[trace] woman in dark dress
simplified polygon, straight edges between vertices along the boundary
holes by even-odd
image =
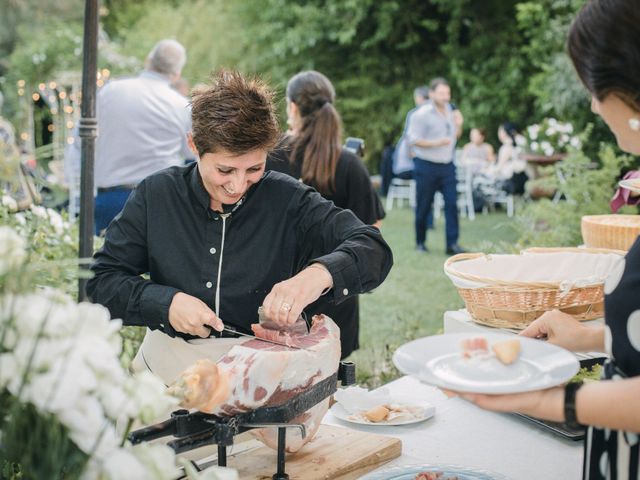
[[[305,71],[297,74],[289,80],[286,93],[288,122],[290,130],[278,150],[271,154],[267,163],[267,169],[284,172],[315,188],[324,197],[342,209],[349,209],[365,224],[378,226],[379,219],[378,199],[371,183],[368,171],[360,158],[341,146],[341,119],[334,106],[335,90],[327,77],[317,71]],[[337,304],[322,298],[305,310],[307,314],[324,313],[333,319],[341,329],[342,359],[359,347],[359,311],[358,296],[353,296]]]
[[[567,314],[556,311],[546,313],[524,330],[521,335],[537,338],[547,337],[548,341],[574,351],[606,351],[610,357],[603,368],[603,380],[582,385],[574,384],[528,393],[509,395],[486,395],[462,394],[465,398],[484,408],[499,411],[515,411],[550,420],[589,426],[585,447],[583,478],[591,480],[608,479],[640,479],[640,237],[605,281],[605,326],[598,328],[586,327]],[[640,154],[640,43],[638,39],[640,12],[637,0],[591,0],[582,9],[571,27],[568,43],[569,53],[579,76],[592,96],[591,109],[605,121],[614,134],[621,149],[635,155]]]

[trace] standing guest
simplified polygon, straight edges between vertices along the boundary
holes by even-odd
[[[258,307],[262,305],[266,318],[282,326],[291,325],[320,296],[336,301],[369,291],[381,284],[392,266],[392,252],[377,229],[362,223],[351,211],[339,209],[312,188],[283,173],[265,170],[266,157],[281,137],[270,90],[258,80],[249,80],[235,72],[220,72],[211,85],[193,94],[192,107],[193,132],[190,143],[198,158],[197,163],[165,169],[144,179],[136,188],[122,211],[107,228],[104,246],[96,255],[87,289],[90,299],[106,306],[114,318],[122,318],[124,324],[149,327],[133,365],[136,370],[150,369],[168,384],[185,368],[201,358],[216,360],[242,339],[223,330],[224,323],[240,332],[251,333],[251,324],[258,322]]]
[[[429,99],[429,89],[426,85],[415,88],[413,95],[415,107],[409,111],[406,116],[402,135],[396,146],[395,153],[393,159],[393,175],[398,178],[405,179],[413,179],[414,167],[412,149],[408,143],[407,132],[410,118],[415,111]]]
[[[413,95],[415,107],[409,111],[406,116],[402,135],[398,142],[394,151],[392,169],[393,177],[408,180],[414,179],[414,171],[413,152],[408,142],[407,131],[411,115],[422,105],[429,99],[429,89],[426,85],[415,88]],[[434,221],[433,208],[431,208],[427,216],[427,229],[434,229]]]
[[[435,78],[430,85],[430,100],[426,102],[410,116],[407,129],[408,145],[413,150],[416,185],[416,202],[415,223],[416,249],[420,252],[427,252],[426,241],[427,217],[432,207],[436,191],[440,191],[444,198],[446,230],[446,253],[450,255],[465,252],[458,244],[459,230],[457,202],[457,186],[454,160],[456,142],[461,133],[463,119],[461,113],[450,104],[451,92],[449,84],[442,78]]]
[[[554,310],[543,315],[521,333],[526,336],[546,339],[550,342],[575,351],[607,351],[609,358],[603,367],[603,380],[586,384],[569,383],[565,386],[520,394],[502,395],[463,394],[465,398],[484,408],[497,411],[518,412],[548,420],[588,426],[585,448],[583,478],[589,480],[620,479],[640,480],[640,294],[640,237],[605,282],[605,327],[586,327],[569,315]],[[593,113],[599,114],[613,132],[621,149],[635,156],[640,153],[640,44],[637,39],[640,11],[636,0],[590,0],[578,14],[570,29],[568,41],[568,52],[580,78],[592,96],[591,106]]]
[[[185,48],[175,40],[162,40],[155,45],[147,57],[145,69],[138,77],[113,81],[101,89],[97,97],[97,111],[99,131],[96,148],[95,181],[98,193],[95,202],[95,232],[99,235],[122,209],[127,199],[137,184],[148,175],[170,166],[182,164],[184,159],[191,156],[186,137],[190,127],[188,100],[170,86],[180,78],[186,59]]]
[[[281,147],[270,159],[267,168],[284,172],[315,188],[323,197],[331,201],[338,207],[351,210],[364,224],[379,226],[378,199],[371,183],[368,171],[359,157],[341,146],[341,118],[334,106],[335,90],[329,79],[321,73],[314,71],[304,71],[293,76],[288,82],[286,92],[288,123],[290,130]],[[342,358],[346,357],[359,347],[359,297],[355,295],[338,303],[324,298],[310,307],[309,314],[324,313],[334,320],[341,330]]]

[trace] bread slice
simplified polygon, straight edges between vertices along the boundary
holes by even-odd
[[[492,345],[492,349],[499,361],[506,365],[509,365],[516,361],[519,355],[521,348],[520,339],[510,339],[506,340],[497,342]]]
[[[386,419],[388,415],[390,410],[383,405],[379,405],[365,412],[364,411],[364,416],[370,421],[375,423],[380,422]]]

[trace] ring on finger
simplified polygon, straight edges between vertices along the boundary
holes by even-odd
[[[281,309],[288,312],[289,311],[290,311],[292,307],[289,303],[285,302],[283,302],[281,306]]]

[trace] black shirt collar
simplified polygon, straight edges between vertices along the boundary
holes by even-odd
[[[191,190],[194,194],[198,203],[208,212],[210,209],[210,197],[205,187],[198,167],[198,163],[194,162],[194,166],[189,174],[190,175],[189,184]],[[234,204],[223,204],[223,213],[231,213],[235,211],[244,204],[265,177],[266,170],[260,181],[250,187],[244,196],[239,201]]]

